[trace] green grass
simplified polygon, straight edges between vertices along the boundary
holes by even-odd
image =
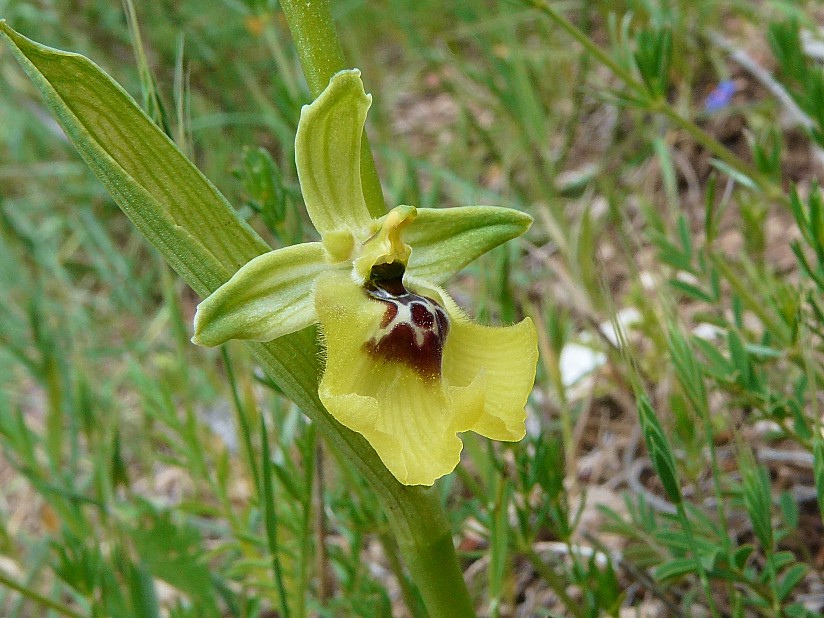
[[[541,357],[526,440],[511,446],[466,436],[462,465],[438,485],[450,517],[468,585],[482,616],[617,616],[622,609],[669,615],[802,616],[820,613],[824,452],[818,395],[824,374],[824,202],[814,181],[821,176],[823,66],[804,53],[799,32],[815,25],[815,2],[618,2],[351,2],[333,1],[346,53],[375,97],[368,129],[389,203],[440,206],[488,204],[522,208],[537,221],[527,237],[486,255],[449,284],[454,295],[479,320],[496,324],[531,315],[539,329]],[[0,48],[0,519],[0,613],[4,616],[268,616],[424,616],[421,598],[405,571],[379,502],[352,466],[321,440],[310,422],[259,373],[245,348],[232,344],[218,352],[189,344],[196,298],[133,229],[58,131],[8,50]],[[116,2],[33,3],[0,0],[0,16],[26,36],[89,56],[128,89],[273,247],[310,239],[293,163],[294,130],[308,93],[281,13],[267,0],[138,5],[132,24]],[[718,34],[767,70],[807,120],[787,120],[786,105],[718,44]],[[574,345],[600,352],[605,362],[571,385],[566,362]],[[716,113],[704,110],[704,99],[720,80],[733,78],[739,90],[730,104]]]

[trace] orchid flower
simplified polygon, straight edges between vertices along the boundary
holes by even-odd
[[[377,220],[369,215],[360,180],[361,137],[372,96],[365,94],[358,70],[338,72],[318,98],[302,109],[296,137],[296,163],[303,196],[310,218],[322,240],[281,248],[251,260],[197,307],[194,342],[206,346],[220,345],[230,339],[267,341],[319,323],[326,367],[319,385],[319,397],[331,415],[345,426],[363,435],[392,474],[405,485],[431,485],[458,465],[462,444],[457,434],[468,430],[496,440],[517,441],[525,435],[525,405],[534,381],[538,353],[535,328],[529,318],[511,327],[490,327],[474,324],[440,286],[452,275],[488,250],[527,231],[532,218],[512,209],[481,206],[433,209],[398,206]]]

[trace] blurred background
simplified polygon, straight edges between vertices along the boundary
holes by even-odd
[[[432,207],[481,204],[515,207],[536,218],[529,234],[480,258],[448,285],[456,300],[481,322],[500,324],[531,316],[538,325],[542,358],[529,407],[528,437],[519,444],[493,444],[468,434],[460,469],[437,484],[450,515],[468,584],[482,616],[817,616],[824,607],[822,520],[824,457],[820,412],[824,323],[824,209],[817,184],[824,169],[824,11],[817,2],[767,0],[487,1],[332,0],[347,57],[374,96],[367,127],[388,203]],[[284,604],[296,616],[424,616],[420,598],[404,573],[380,506],[353,470],[323,443],[305,417],[260,374],[241,344],[208,351],[189,344],[196,298],[135,231],[74,151],[7,48],[0,47],[0,616],[106,616],[278,616]],[[281,11],[269,0],[219,0],[140,3],[0,0],[0,18],[37,42],[87,55],[126,89],[273,247],[313,239],[294,171],[294,133],[301,106],[310,100]],[[264,461],[259,416],[267,418],[278,533],[273,549],[252,468]],[[664,430],[665,459],[648,457],[656,437],[650,413]],[[271,548],[284,576],[280,586],[273,577]],[[651,403],[639,414],[636,395],[643,390]],[[679,488],[668,489],[670,468]]]

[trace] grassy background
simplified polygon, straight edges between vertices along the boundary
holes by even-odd
[[[523,209],[537,220],[527,237],[482,257],[449,285],[457,300],[483,323],[510,322],[530,314],[539,328],[542,357],[530,406],[529,436],[517,445],[494,444],[467,434],[462,465],[439,485],[451,517],[468,584],[484,616],[805,616],[824,609],[822,522],[824,455],[820,413],[824,316],[824,210],[816,183],[822,174],[824,70],[821,8],[815,2],[686,1],[455,2],[333,2],[347,56],[375,97],[368,127],[389,203],[436,207],[486,203]],[[241,345],[209,352],[188,343],[196,298],[134,231],[66,142],[8,51],[0,48],[0,545],[0,614],[108,616],[423,616],[420,599],[405,575],[379,505],[347,463],[322,443],[304,417],[260,377]],[[0,16],[25,35],[90,57],[134,95],[273,247],[312,238],[293,169],[293,139],[299,110],[308,97],[281,13],[267,0],[138,4],[135,23],[117,3],[90,0],[54,3],[0,0]],[[277,535],[270,536],[253,477],[264,460],[273,476]],[[736,91],[719,109],[707,109],[706,98],[724,80]],[[553,11],[570,19],[586,37],[576,42]]]

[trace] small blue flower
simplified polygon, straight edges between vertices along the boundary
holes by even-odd
[[[720,82],[712,92],[705,98],[704,107],[705,111],[710,112],[716,112],[729,105],[737,89],[735,83],[731,80],[725,80]]]

